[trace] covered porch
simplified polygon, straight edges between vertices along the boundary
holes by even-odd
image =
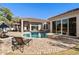
[[[20,32],[29,32],[27,31],[31,32],[29,31],[33,32],[34,30],[34,32],[47,31],[50,29],[50,23],[48,21],[44,20],[30,19],[32,20],[28,19],[29,20],[25,19],[21,19],[21,21],[14,23],[12,27],[13,29],[13,31]]]

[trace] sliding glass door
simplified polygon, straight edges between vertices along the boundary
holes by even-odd
[[[76,17],[72,17],[74,18],[69,18],[69,35],[72,36],[76,36]]]
[[[52,31],[54,33],[56,33],[56,21],[53,21],[52,24],[52,28],[53,26]]]
[[[63,21],[62,19],[62,34],[67,35],[68,33],[68,19],[64,19]]]
[[[76,36],[76,17],[74,17],[70,18],[61,20],[55,21],[52,22],[52,27],[53,31],[52,32],[54,33],[67,35],[74,36]]]
[[[61,34],[61,20],[60,20],[56,22],[57,28],[57,34]]]

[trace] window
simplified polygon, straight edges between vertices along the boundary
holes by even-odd
[[[44,29],[48,29],[48,24],[44,24]]]
[[[57,28],[57,34],[61,34],[61,20],[60,20],[56,22]]]
[[[66,19],[62,20],[62,34],[65,34],[66,35],[68,31],[67,32],[68,25],[68,21],[69,20]]]
[[[32,25],[31,28],[31,30],[38,30],[38,25]]]
[[[51,32],[56,33],[56,21],[53,21],[52,24],[53,31]]]
[[[76,36],[76,17],[72,17],[74,18],[69,18],[69,35],[72,36]]]
[[[76,36],[76,17],[73,17],[68,19],[64,19],[61,21],[62,20],[54,21],[52,23],[52,30],[53,28],[52,32],[54,33],[67,35],[74,36]],[[61,26],[62,26],[62,27],[61,28]]]

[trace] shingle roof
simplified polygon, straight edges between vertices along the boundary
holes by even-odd
[[[47,20],[43,19],[33,18],[23,18],[22,17],[23,21],[35,22],[46,22],[50,20]]]
[[[68,11],[55,16],[48,18],[49,21],[51,18],[55,18],[55,17],[63,15],[69,13],[76,11],[79,11],[79,8],[75,8],[77,9],[73,9]]]

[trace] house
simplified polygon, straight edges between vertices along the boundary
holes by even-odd
[[[14,31],[24,32],[33,31],[44,31],[42,32],[50,30],[49,26],[50,22],[48,20],[44,20],[33,18],[20,18],[22,19],[18,22],[15,22],[12,27],[14,28]]]
[[[50,17],[46,20],[34,18],[21,18],[21,20],[20,21],[13,24],[14,30],[22,32],[35,31],[36,31],[40,32],[38,31],[47,32],[58,34],[64,35],[73,36],[79,37],[79,22],[78,24],[79,20],[79,8],[77,8],[72,10],[71,10],[58,15],[51,17]]]
[[[75,36],[79,37],[79,8],[77,8],[72,10],[71,10],[61,14],[48,18],[48,19],[50,22],[50,33],[54,33],[58,34],[71,36]]]

